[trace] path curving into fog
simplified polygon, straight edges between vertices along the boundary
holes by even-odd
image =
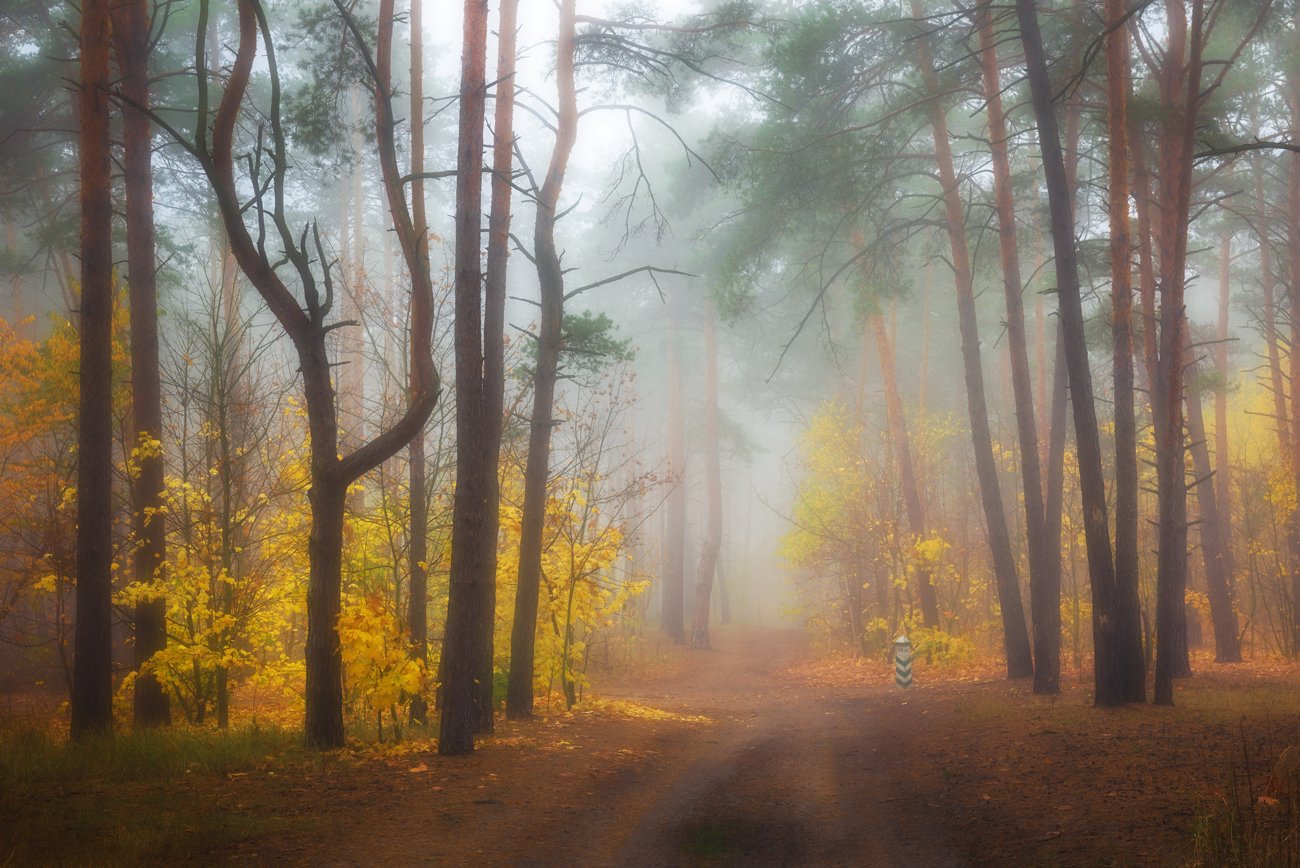
[[[714,652],[695,652],[704,662],[673,681],[626,692],[627,698],[659,707],[714,717],[718,726],[697,734],[701,743],[686,747],[679,761],[644,783],[625,834],[613,850],[613,864],[645,866],[678,865],[966,865],[949,847],[940,806],[908,804],[890,788],[889,779],[906,772],[897,743],[907,737],[907,707],[898,692],[866,689],[854,695],[811,688],[782,677],[785,668],[810,656],[807,635],[799,631],[749,628],[717,631]]]

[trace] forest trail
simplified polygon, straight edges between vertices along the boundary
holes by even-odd
[[[1027,682],[918,670],[918,684],[906,692],[893,687],[885,662],[818,658],[802,631],[731,627],[715,631],[715,651],[676,651],[636,679],[597,679],[595,702],[524,725],[503,722],[471,757],[441,758],[421,747],[332,757],[313,767],[248,774],[228,781],[167,783],[154,797],[183,798],[237,834],[191,861],[305,865],[640,866],[831,866],[1080,864],[1183,865],[1197,814],[1221,794],[1229,768],[1246,752],[1257,780],[1266,776],[1279,748],[1300,741],[1300,721],[1291,678],[1212,670],[1185,684],[1180,708],[1093,709],[1087,683],[1071,679],[1060,697],[1034,697]]]
[[[902,752],[896,749],[907,733],[902,715],[908,704],[901,694],[868,687],[863,695],[844,696],[792,682],[783,670],[809,657],[808,638],[803,632],[751,629],[716,632],[713,650],[692,675],[636,697],[645,703],[696,711],[725,721],[650,796],[650,801],[620,843],[611,865],[954,865],[966,863],[946,845],[944,831],[931,807],[918,812],[889,788],[890,773]]]
[[[424,762],[372,783],[329,773],[313,801],[328,813],[309,835],[269,838],[235,853],[236,862],[260,862],[269,858],[303,864],[635,865],[968,865],[950,849],[940,806],[909,804],[889,783],[909,759],[898,745],[906,740],[912,704],[899,691],[880,688],[824,689],[793,681],[784,670],[812,657],[807,634],[796,630],[725,628],[714,632],[714,650],[685,653],[671,672],[649,680],[599,686],[608,707],[633,709],[633,713],[502,728],[497,737],[470,758]],[[661,719],[639,720],[636,709],[667,712]]]

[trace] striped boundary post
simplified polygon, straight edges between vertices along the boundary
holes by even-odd
[[[912,682],[912,648],[910,639],[903,633],[894,641],[896,682],[897,686],[904,689],[910,687]]]

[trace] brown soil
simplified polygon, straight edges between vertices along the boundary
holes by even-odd
[[[1180,864],[1186,861],[1194,817],[1213,806],[1234,761],[1240,772],[1248,756],[1256,783],[1283,746],[1300,743],[1300,712],[1293,675],[1267,679],[1249,671],[1217,670],[1180,687],[1178,709],[1093,710],[1077,685],[1055,700],[1033,697],[1026,683],[946,680],[919,670],[918,685],[906,693],[884,682],[888,671],[879,663],[819,662],[796,631],[737,629],[717,631],[714,652],[682,652],[676,665],[640,682],[600,684],[603,704],[527,725],[506,724],[471,757],[444,759],[429,751],[336,758],[317,768],[262,770],[225,778],[200,777],[83,792],[81,798],[137,801],[144,807],[220,819],[231,840],[212,833],[187,840],[182,826],[165,861],[338,865],[1012,865]]]

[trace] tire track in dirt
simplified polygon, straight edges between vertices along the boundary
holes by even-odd
[[[896,699],[878,690],[867,701],[789,683],[780,676],[783,669],[810,656],[806,635],[795,631],[747,630],[719,633],[718,650],[687,680],[631,699],[713,716],[721,721],[707,741],[677,764],[670,779],[652,788],[651,799],[620,840],[608,864],[639,866],[692,865],[966,865],[944,838],[942,811],[901,805],[889,789],[890,745],[907,734],[879,706],[897,705]]]

